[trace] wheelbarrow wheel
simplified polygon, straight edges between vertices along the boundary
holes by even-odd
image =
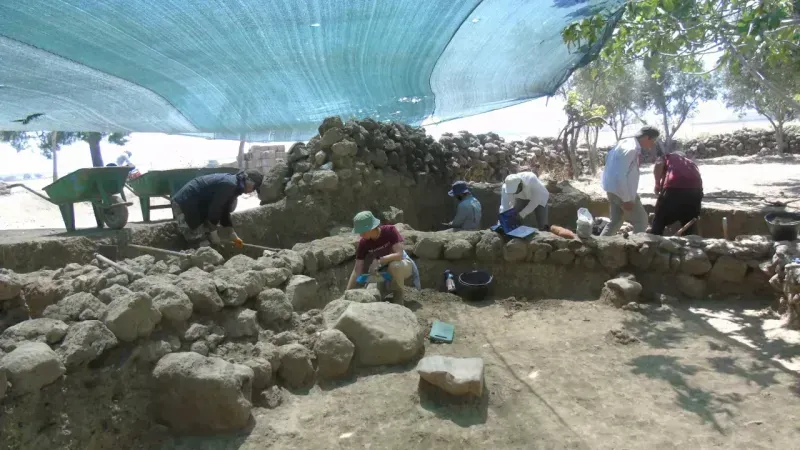
[[[121,198],[116,195],[112,197],[112,202],[117,203],[103,210],[103,219],[106,225],[111,229],[121,229],[125,227],[127,223],[129,215],[127,206]]]

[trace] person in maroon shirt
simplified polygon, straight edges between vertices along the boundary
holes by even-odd
[[[665,153],[659,149],[657,161],[654,167],[655,187],[655,192],[658,196],[652,226],[650,232],[656,235],[663,235],[664,228],[677,221],[683,226],[700,215],[703,195],[702,179],[698,168],[690,159],[679,153]],[[696,225],[692,225],[685,234],[694,234]]]
[[[412,262],[406,258],[403,246],[403,239],[398,230],[392,225],[380,225],[380,221],[369,211],[364,211],[357,214],[354,218],[354,225],[353,232],[362,236],[357,247],[355,265],[347,285],[347,290],[354,289],[357,277],[363,273],[374,273],[380,266],[387,266],[387,270],[392,277],[389,288],[393,295],[394,303],[403,305],[403,286],[406,280],[411,277],[413,271]],[[364,270],[365,260],[370,257],[372,261],[367,271]],[[377,284],[381,291],[385,286],[382,282]]]

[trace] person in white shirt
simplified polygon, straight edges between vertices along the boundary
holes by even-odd
[[[500,214],[514,207],[520,220],[520,224],[533,227],[546,232],[549,228],[547,203],[549,199],[549,192],[533,172],[523,172],[515,174],[511,174],[506,177],[502,186],[501,197]]]
[[[648,215],[644,208],[638,195],[640,155],[642,149],[649,151],[655,148],[657,139],[660,134],[658,130],[651,126],[643,126],[634,137],[621,139],[617,144],[607,155],[605,168],[602,178],[602,188],[606,191],[610,206],[610,221],[601,233],[601,236],[616,234],[626,217],[632,224],[636,233],[646,232],[648,224]]]
[[[130,157],[132,156],[132,152],[129,150],[125,150],[120,154],[116,160],[116,165],[120,167],[128,166],[130,167],[134,167],[133,163],[131,162]]]

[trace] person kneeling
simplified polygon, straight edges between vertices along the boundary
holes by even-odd
[[[364,211],[357,214],[354,218],[353,233],[359,234],[361,238],[357,246],[355,266],[347,284],[347,290],[355,288],[358,276],[364,273],[375,274],[382,266],[387,266],[387,271],[391,276],[391,280],[377,283],[382,297],[386,294],[387,287],[393,296],[393,302],[400,305],[404,304],[403,295],[404,297],[403,286],[406,280],[413,277],[415,287],[419,288],[419,278],[416,266],[404,250],[402,237],[394,225],[380,225],[380,221],[369,211]],[[368,270],[364,270],[365,260],[370,256],[372,261]]]

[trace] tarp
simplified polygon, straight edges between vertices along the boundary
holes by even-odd
[[[497,109],[553,93],[574,69],[588,62],[599,47],[578,52],[565,46],[560,33],[567,24],[599,12],[611,16],[620,10],[624,0],[0,0],[0,130],[25,130],[166,132],[267,141],[284,141],[310,138],[323,118],[337,114],[344,119],[369,117],[418,124],[424,121],[443,121]]]

